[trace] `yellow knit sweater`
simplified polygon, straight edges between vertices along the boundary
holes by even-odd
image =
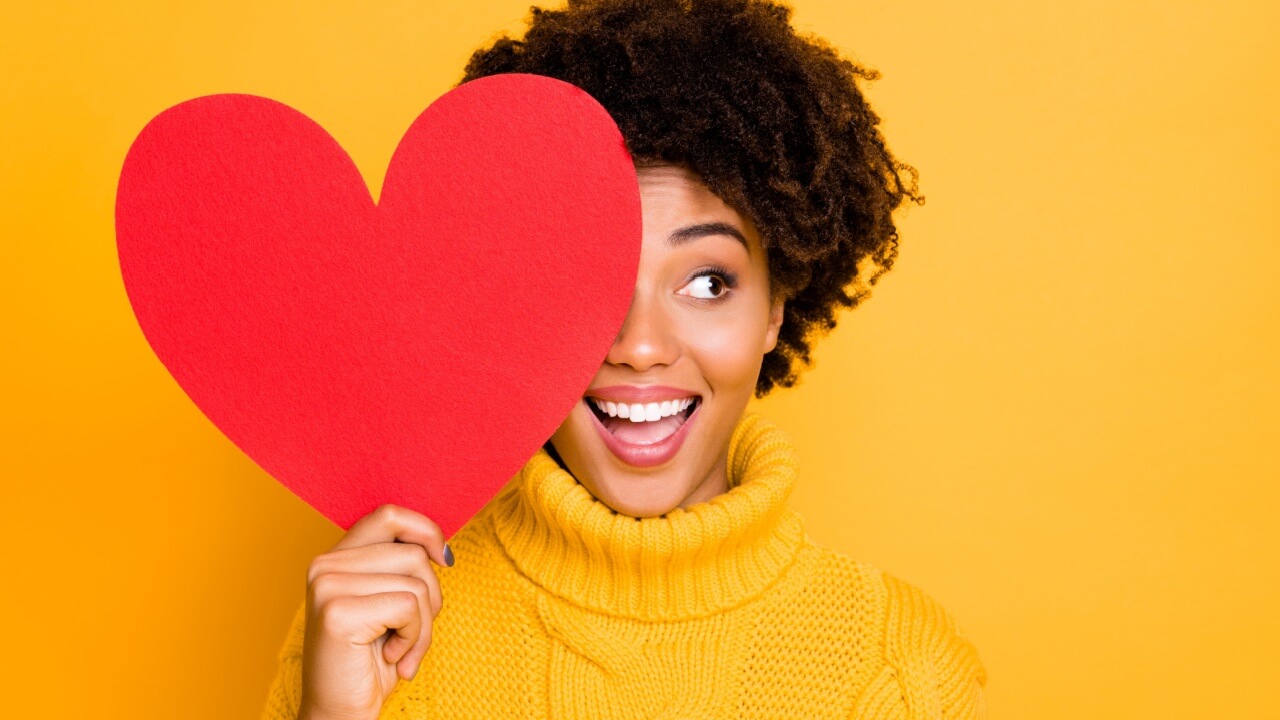
[[[735,428],[728,451],[729,492],[656,519],[615,514],[540,448],[512,482],[449,541],[457,559],[454,568],[436,568],[445,602],[434,624],[433,642],[414,681],[401,681],[382,709],[381,720],[440,718],[535,718],[559,720],[625,718],[933,719],[985,718],[985,671],[974,647],[941,605],[912,585],[813,542],[786,501],[798,476],[793,444],[775,424],[748,411]],[[299,705],[305,605],[300,606],[279,655],[279,667],[262,717],[266,720],[294,719]]]

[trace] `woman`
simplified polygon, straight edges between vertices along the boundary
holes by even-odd
[[[749,399],[796,383],[796,364],[808,363],[811,336],[834,327],[836,310],[856,305],[895,258],[897,237],[890,213],[905,199],[920,200],[886,147],[855,81],[873,74],[839,58],[823,41],[795,35],[787,7],[749,0],[583,0],[557,12],[535,9],[524,40],[501,39],[472,55],[462,82],[503,71],[549,75],[585,88],[613,114],[636,162],[643,214],[642,254],[630,313],[583,400],[509,485],[446,545],[432,520],[402,507],[384,506],[359,521],[308,569],[308,593],[286,640],[264,718],[548,717],[553,718],[983,718],[984,666],[949,614],[916,587],[812,542],[786,501],[798,474],[787,435],[761,416],[744,412]]]

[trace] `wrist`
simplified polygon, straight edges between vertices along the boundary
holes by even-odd
[[[296,720],[331,720],[329,717],[320,712],[319,712],[304,704],[300,709]]]

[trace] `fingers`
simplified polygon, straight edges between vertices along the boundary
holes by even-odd
[[[333,636],[354,644],[372,645],[390,630],[395,632],[381,648],[382,659],[389,664],[396,664],[401,672],[412,676],[430,646],[432,621],[435,613],[431,609],[427,584],[415,576],[389,573],[353,573],[332,572],[319,575],[311,585],[311,601]]]
[[[439,613],[443,600],[438,578],[428,561],[427,551],[421,545],[409,543],[381,543],[374,545],[349,548],[330,552],[316,557],[308,568],[307,582],[309,586],[320,575],[328,573],[396,573],[415,577],[427,585],[432,617]]]
[[[386,503],[357,521],[330,551],[315,558],[307,571],[309,602],[330,636],[350,644],[372,645],[385,663],[396,665],[397,674],[406,679],[413,678],[431,643],[432,623],[444,604],[439,581],[431,564],[449,565],[444,552],[445,538],[438,525],[420,512]]]
[[[439,526],[427,516],[413,510],[393,504],[384,504],[363,517],[350,527],[345,535],[332,549],[336,550],[388,542],[416,543],[425,547],[431,559],[438,565],[448,566],[443,550],[445,538]]]

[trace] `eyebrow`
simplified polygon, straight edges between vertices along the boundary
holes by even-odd
[[[668,238],[668,245],[677,246],[690,242],[699,238],[714,235],[726,235],[739,241],[750,254],[750,247],[743,233],[733,225],[723,222],[711,222],[687,226],[673,232]]]

